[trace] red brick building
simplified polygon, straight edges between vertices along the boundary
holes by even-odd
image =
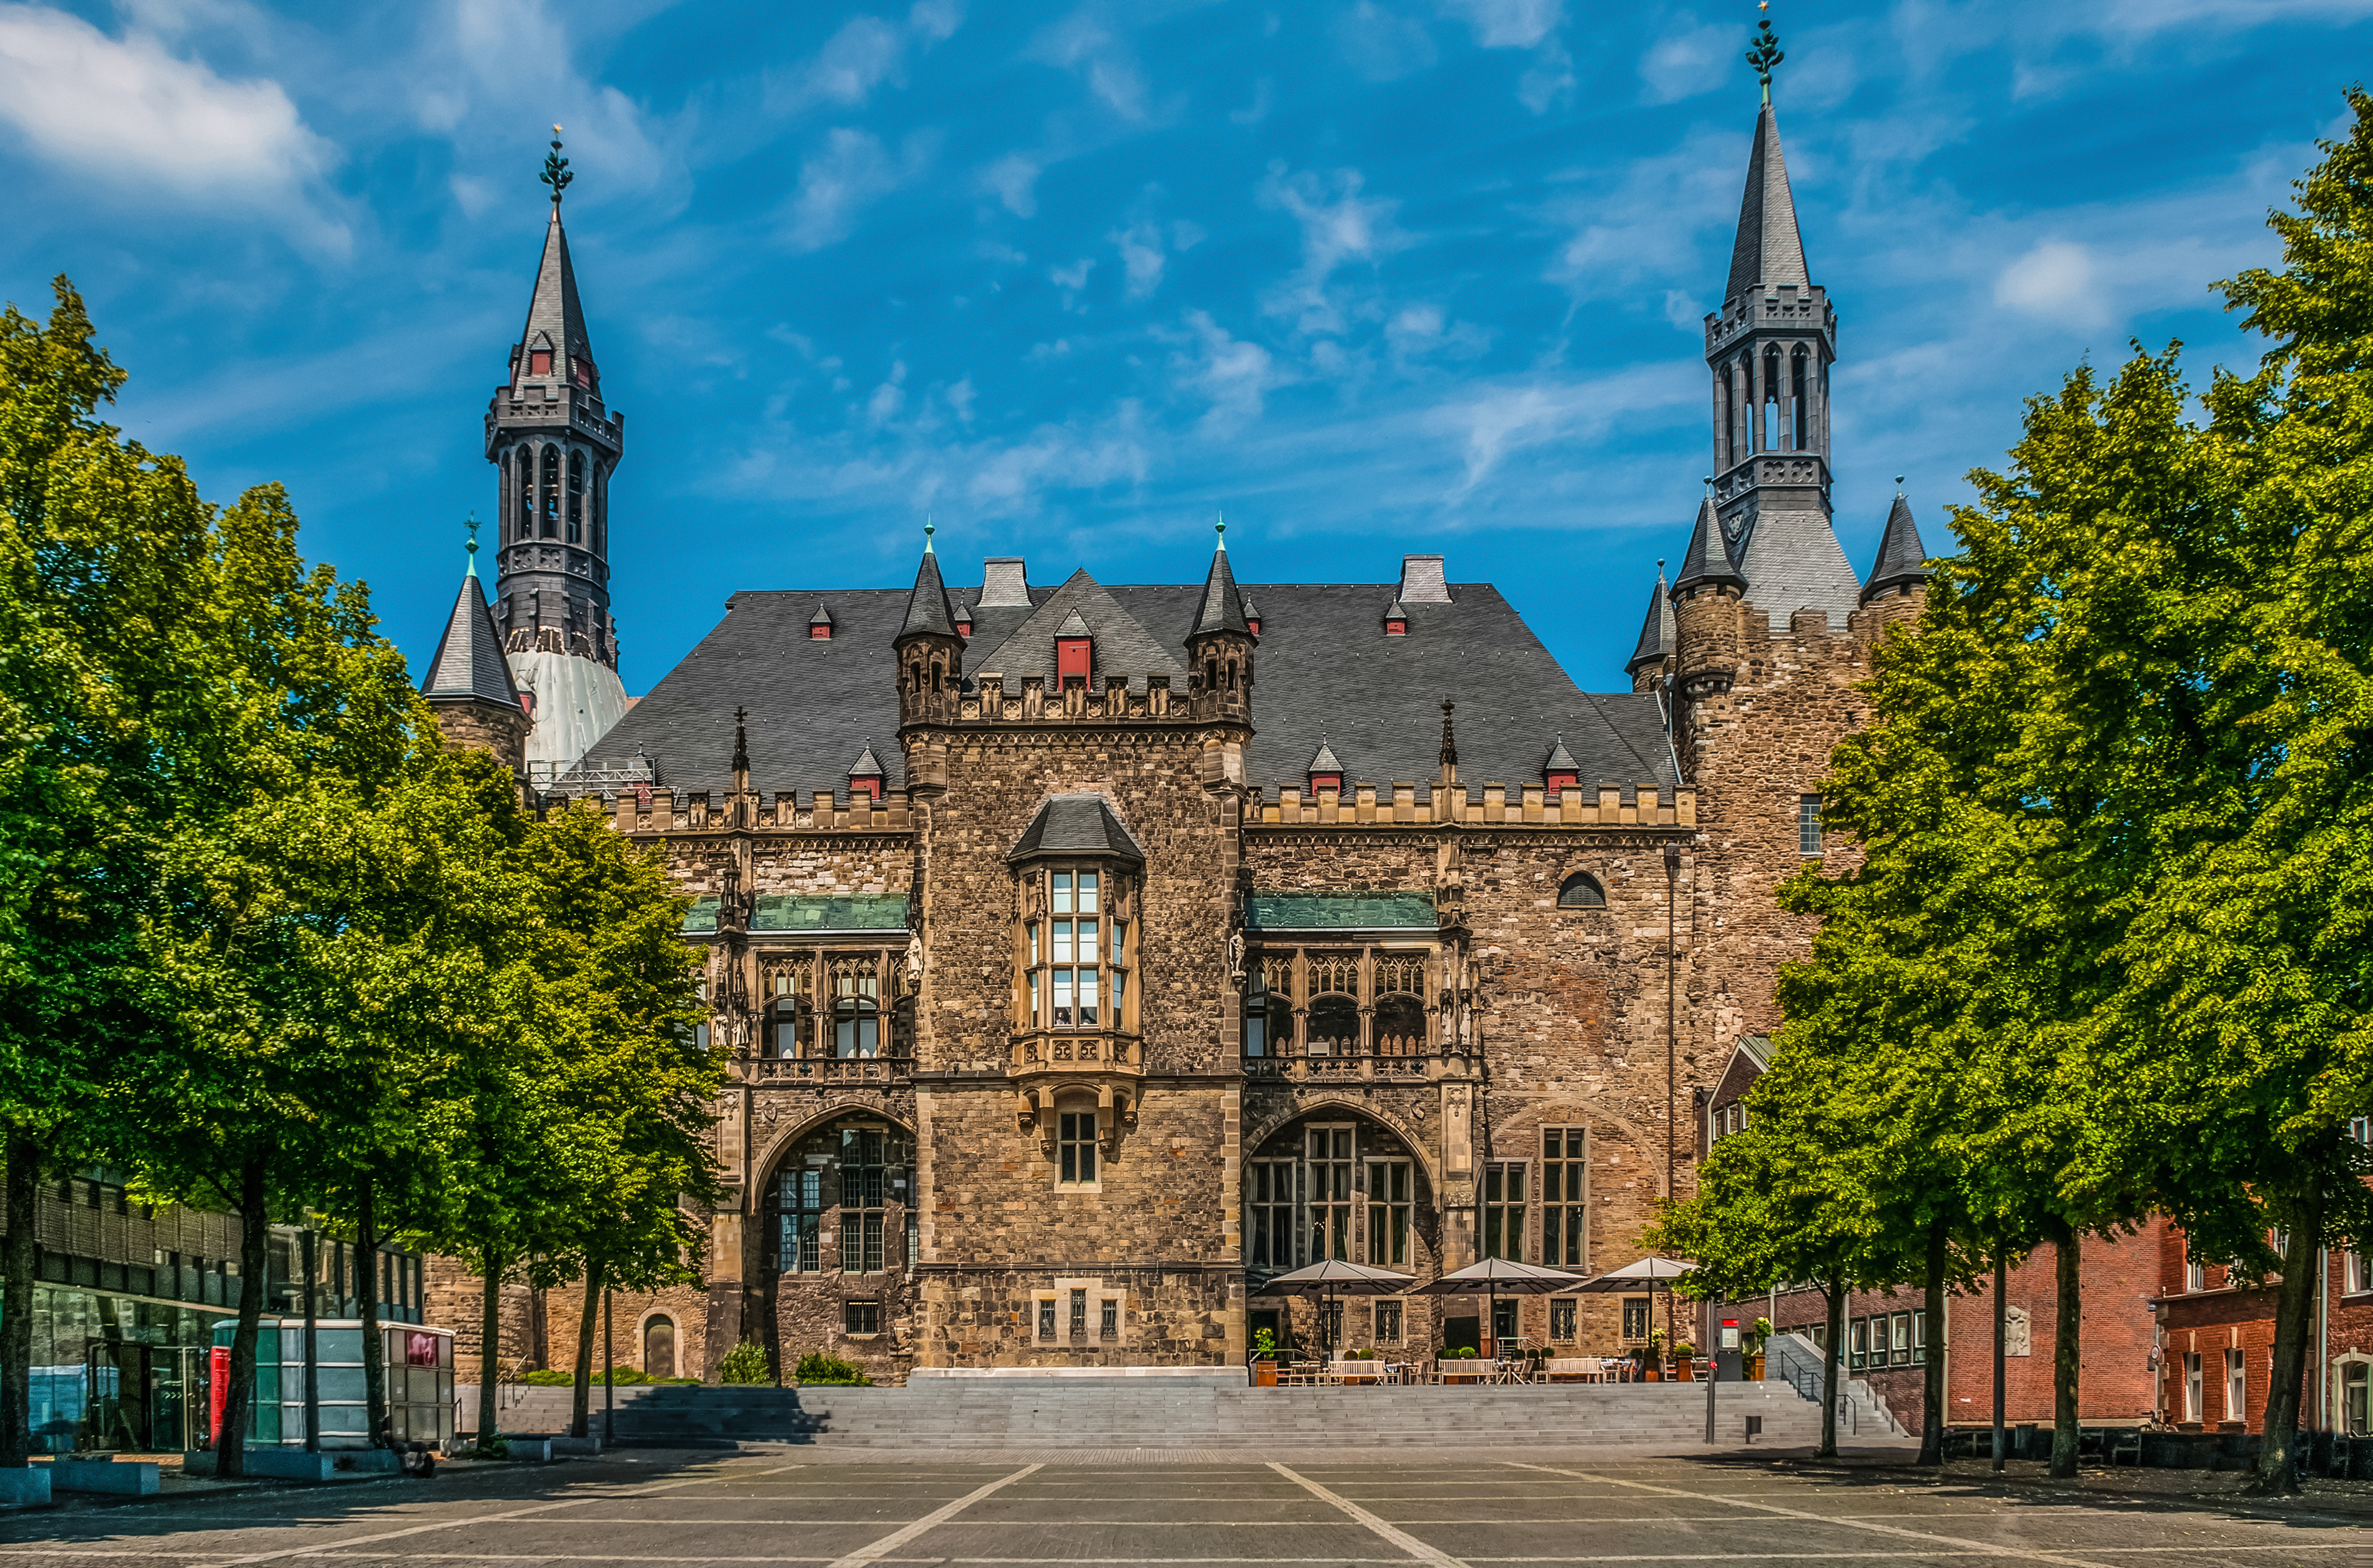
[[[2259,1433],[2269,1389],[2278,1279],[2250,1284],[2225,1265],[2192,1257],[2180,1232],[2166,1227],[2159,1259],[2159,1358],[2157,1401],[2163,1421],[2184,1429]],[[2362,1253],[2328,1251],[2312,1311],[2301,1424],[2355,1436],[2373,1433],[2367,1379],[2373,1379],[2373,1265]]]

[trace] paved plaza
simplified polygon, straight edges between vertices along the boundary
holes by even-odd
[[[1973,1559],[2122,1568],[2227,1563],[2350,1568],[2373,1559],[2363,1511],[2300,1503],[2262,1510],[2168,1498],[2053,1494],[1889,1469],[1819,1469],[1756,1454],[1692,1457],[1605,1450],[1348,1453],[1339,1449],[1232,1457],[1206,1451],[1018,1453],[1001,1462],[782,1451],[766,1453],[640,1453],[546,1469],[452,1467],[430,1483],[392,1480],[325,1491],[260,1490],[204,1502],[69,1510],[0,1521],[0,1559],[16,1565],[337,1563],[353,1564],[1371,1564],[1946,1562]]]

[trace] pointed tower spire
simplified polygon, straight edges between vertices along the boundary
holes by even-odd
[[[1242,606],[1242,596],[1235,584],[1224,542],[1224,517],[1216,526],[1217,542],[1191,636],[1216,631],[1232,631],[1251,635]]]
[[[1668,592],[1675,600],[1704,586],[1725,586],[1743,593],[1748,582],[1734,560],[1711,493],[1701,502],[1684,562]]]
[[[1926,555],[1912,511],[1900,486],[1904,476],[1897,475],[1898,486],[1870,576],[1861,593],[1864,604],[1890,591],[1926,583]]]
[[[1675,651],[1675,628],[1669,591],[1665,574],[1665,560],[1657,561],[1658,572],[1637,645],[1626,666],[1627,673],[1636,677],[1645,669],[1661,665]]]
[[[1724,298],[1734,300],[1760,287],[1768,291],[1783,286],[1807,287],[1809,277],[1774,111],[1767,100],[1759,113]]]
[[[472,748],[492,753],[513,773],[525,772],[531,720],[506,659],[477,575],[466,571],[435,652],[429,661],[420,683],[422,695],[436,716],[449,748]]]
[[[932,527],[927,522],[926,542],[902,625],[893,646],[902,645],[912,637],[926,636],[957,638],[954,612],[945,590],[931,541]]]

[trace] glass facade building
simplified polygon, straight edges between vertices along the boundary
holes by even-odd
[[[244,1291],[237,1216],[131,1201],[120,1182],[97,1170],[58,1183],[42,1193],[38,1212],[29,1422],[35,1452],[172,1452],[210,1445],[216,1389]],[[383,1331],[389,1336],[388,1388],[395,1433],[436,1441],[436,1412],[419,1410],[412,1389],[422,1355],[441,1363],[450,1424],[450,1336],[420,1328],[425,1277],[419,1255],[386,1249],[366,1259],[349,1244],[317,1235],[314,1309],[321,1322],[322,1428],[325,1443],[367,1441],[361,1411],[359,1295],[366,1268],[378,1270]],[[302,1442],[302,1372],[283,1390],[284,1367],[301,1366],[302,1233],[295,1227],[274,1227],[262,1287],[267,1326],[286,1317],[291,1326],[265,1328],[259,1340],[259,1387],[251,1442]]]

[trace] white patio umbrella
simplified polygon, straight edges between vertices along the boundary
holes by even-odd
[[[1594,1293],[1614,1293],[1647,1289],[1652,1292],[1662,1289],[1667,1296],[1667,1336],[1675,1331],[1671,1290],[1674,1282],[1696,1270],[1695,1262],[1651,1256],[1589,1280],[1580,1289]]]
[[[1324,1297],[1321,1316],[1322,1347],[1331,1355],[1331,1313],[1325,1308],[1336,1295],[1392,1295],[1407,1293],[1415,1282],[1413,1276],[1329,1258],[1272,1278],[1262,1288],[1263,1292],[1281,1290],[1287,1293]]]
[[[1496,1303],[1499,1296],[1559,1293],[1584,1288],[1584,1277],[1562,1270],[1503,1258],[1489,1258],[1466,1268],[1445,1274],[1420,1288],[1416,1293],[1449,1295],[1488,1294],[1491,1303],[1490,1324],[1496,1342]]]

